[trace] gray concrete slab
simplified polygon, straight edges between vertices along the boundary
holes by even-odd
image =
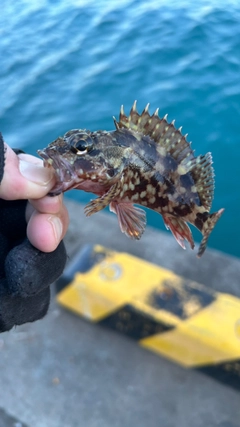
[[[224,385],[198,372],[187,370],[138,346],[135,341],[100,326],[91,324],[58,306],[53,299],[49,313],[43,320],[22,326],[0,336],[0,422],[7,427],[12,424],[3,424],[3,418],[6,414],[14,420],[20,420],[29,427],[121,427],[143,426],[152,427],[206,427],[240,427],[240,392]],[[196,252],[182,250],[170,234],[159,232],[148,227],[140,242],[133,242],[119,232],[116,216],[100,213],[85,219],[82,206],[70,201],[68,207],[70,212],[71,222],[65,244],[71,257],[78,247],[86,243],[99,243],[116,250],[128,252],[170,269],[187,278],[193,279],[214,289],[240,296],[240,260],[208,249],[202,260],[196,259]]]
[[[13,417],[5,412],[4,410],[0,409],[0,427],[28,427],[28,426],[20,421],[20,420]]]

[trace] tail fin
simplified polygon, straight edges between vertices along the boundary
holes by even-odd
[[[215,225],[223,213],[224,211],[224,209],[220,209],[219,211],[214,213],[210,214],[209,215],[205,222],[204,222],[202,230],[203,238],[200,244],[197,256],[200,258],[203,254],[206,248],[206,245],[209,237]]]

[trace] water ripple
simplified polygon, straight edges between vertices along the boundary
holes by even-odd
[[[187,0],[167,0],[153,1],[125,0],[120,2],[73,0],[55,2],[48,0],[33,2],[29,0],[4,0],[1,4],[0,25],[0,91],[1,95],[0,112],[1,129],[6,139],[11,145],[20,146],[32,153],[68,129],[78,127],[97,129],[112,129],[112,114],[117,116],[121,103],[125,104],[126,110],[130,108],[134,99],[138,99],[139,110],[150,101],[152,110],[160,106],[161,116],[168,112],[170,120],[175,119],[178,126],[183,125],[184,132],[188,132],[197,154],[212,150],[216,175],[216,186],[214,209],[226,206],[226,211],[211,238],[210,245],[240,256],[236,235],[239,231],[237,214],[240,207],[238,186],[240,93],[240,6],[238,0],[203,0],[201,4]],[[160,216],[149,213],[150,221],[157,228],[163,227]],[[85,193],[73,192],[72,197],[83,200],[89,198]]]

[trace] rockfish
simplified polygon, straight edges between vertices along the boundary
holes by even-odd
[[[44,160],[44,166],[54,168],[56,176],[56,184],[49,194],[53,196],[74,188],[94,193],[99,196],[86,205],[85,212],[88,216],[101,210],[109,205],[110,210],[117,215],[121,230],[128,236],[139,240],[146,226],[146,216],[145,211],[134,205],[137,204],[153,210],[161,214],[167,229],[171,230],[178,243],[185,249],[184,240],[188,241],[193,250],[194,243],[191,231],[187,223],[194,225],[204,235],[198,250],[198,258],[204,253],[208,238],[216,223],[225,209],[221,209],[214,213],[210,213],[214,190],[214,176],[211,153],[195,157],[190,145],[179,129],[174,126],[174,121],[168,124],[167,117],[159,118],[158,109],[151,116],[148,111],[149,103],[141,114],[137,113],[135,101],[128,117],[121,106],[119,121],[114,118],[115,130],[109,132],[100,130],[93,132],[88,130],[76,129],[68,131],[63,137],[58,138],[38,153]]]

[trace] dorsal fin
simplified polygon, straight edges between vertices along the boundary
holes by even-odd
[[[178,162],[180,162],[187,157],[190,159],[194,159],[194,153],[190,145],[186,140],[186,136],[183,136],[181,132],[181,128],[177,129],[174,125],[174,120],[171,124],[167,122],[167,115],[161,119],[158,115],[158,108],[154,114],[150,115],[148,110],[150,105],[148,104],[140,115],[137,111],[136,100],[131,109],[129,116],[125,116],[123,105],[120,111],[119,122],[115,121],[115,125],[117,129],[124,128],[146,135],[156,142],[158,150],[160,154],[169,154]]]
[[[214,171],[212,165],[212,158],[211,153],[207,153],[207,154],[199,156],[190,161],[187,161],[185,165],[187,169],[191,174],[194,180],[196,188],[200,198],[202,204],[208,211],[210,210],[214,194]]]
[[[186,139],[187,135],[183,136],[181,132],[181,128],[177,129],[174,124],[174,120],[171,124],[167,122],[167,114],[162,119],[158,115],[158,108],[153,115],[149,115],[149,103],[140,115],[137,111],[136,100],[131,109],[129,116],[125,115],[123,106],[121,107],[119,121],[114,120],[117,129],[123,128],[132,130],[133,132],[137,132],[149,137],[156,142],[159,154],[163,155],[170,154],[178,163],[180,168],[179,173],[184,174],[190,172],[194,180],[197,192],[198,192],[202,205],[209,211],[212,203],[214,190],[214,172],[212,166],[212,158],[210,153],[196,157],[194,157],[194,152],[191,148],[190,144]]]

